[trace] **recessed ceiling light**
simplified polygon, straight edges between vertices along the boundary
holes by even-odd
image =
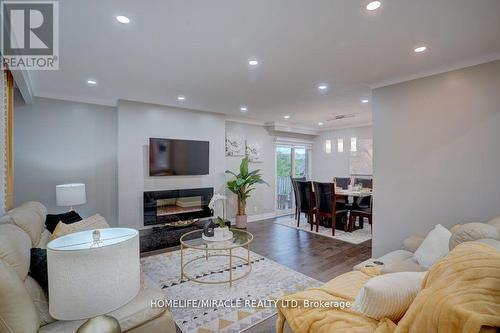
[[[97,85],[97,81],[90,79],[86,81],[88,82],[87,83],[90,85]]]
[[[325,90],[329,87],[325,84],[322,84],[318,86],[318,89],[321,90]]]
[[[361,102],[364,104],[368,103],[370,101],[367,99],[363,99]]]
[[[414,50],[414,52],[419,53],[426,51],[427,47],[425,46],[419,46],[421,47],[416,47]]]
[[[367,10],[372,11],[377,9],[381,6],[381,2],[379,1],[373,1],[369,3],[368,3],[366,7]]]
[[[325,124],[323,122],[319,122],[318,124],[319,126],[323,126]]]
[[[121,23],[123,24],[127,24],[130,23],[130,19],[129,18],[125,16],[119,15],[120,16],[116,16],[116,20]]]
[[[286,119],[290,119],[290,115],[286,115],[282,118]]]
[[[249,60],[248,63],[250,66],[256,66],[260,63],[256,60]]]
[[[241,112],[247,112],[248,110],[249,109],[245,106],[241,106],[240,109]]]
[[[177,97],[177,100],[180,101],[184,101],[186,99],[185,96],[180,95],[180,96]]]

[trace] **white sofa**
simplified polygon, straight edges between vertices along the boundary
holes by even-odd
[[[426,271],[428,269],[419,265],[414,257],[414,253],[418,248],[425,238],[425,236],[413,235],[404,240],[401,249],[390,252],[378,258],[372,258],[358,264],[353,267],[354,270],[360,270],[364,267],[377,266],[381,268],[381,273],[386,274],[386,273],[405,272],[405,271],[412,272]],[[500,216],[485,223],[495,227],[500,231]],[[461,224],[457,224],[449,229],[452,234],[458,231],[462,225]],[[495,245],[499,243],[492,243],[487,240],[480,240],[483,242]]]
[[[28,273],[30,265],[30,249],[34,247],[45,248],[50,238],[51,234],[45,227],[46,208],[39,202],[28,202],[11,210],[0,219],[0,333],[74,333],[84,322],[83,320],[71,321],[58,321],[51,317],[48,310],[48,298],[40,286]],[[138,295],[126,305],[108,314],[118,319],[122,332],[139,333],[176,333],[175,323],[169,311],[163,308],[151,308],[151,300],[163,299],[164,295],[159,288],[146,281]]]

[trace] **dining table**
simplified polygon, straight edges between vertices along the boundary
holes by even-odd
[[[364,189],[358,190],[350,189],[344,190],[346,189],[338,189],[338,187],[335,191],[335,195],[337,202],[339,202],[348,203],[349,199],[347,198],[352,197],[354,201],[355,200],[360,200],[365,197],[369,197],[373,195],[373,191],[370,189]],[[346,206],[348,216],[348,220],[350,220],[351,211],[353,207],[354,206]],[[349,232],[352,232],[352,228],[349,228]]]

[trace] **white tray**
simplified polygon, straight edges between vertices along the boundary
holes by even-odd
[[[233,238],[233,234],[230,230],[229,233],[227,237],[220,239],[216,239],[215,236],[209,237],[208,237],[203,234],[202,235],[202,239],[206,241],[214,242],[227,241],[232,239]]]

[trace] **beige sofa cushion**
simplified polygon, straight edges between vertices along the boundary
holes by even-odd
[[[28,273],[30,264],[30,255],[31,241],[28,235],[21,229],[15,225],[11,224],[2,224],[0,227],[0,259],[9,265],[14,269],[21,280],[25,279]]]
[[[23,282],[12,268],[2,260],[0,260],[0,332],[25,333],[36,333],[39,327],[39,318],[34,305],[27,291]]]
[[[411,257],[403,260],[389,263],[382,266],[381,267],[381,273],[384,274],[402,272],[422,272],[427,270],[423,267],[419,265],[415,258]]]
[[[44,221],[37,212],[28,206],[20,206],[9,211],[8,214],[14,221],[14,223],[22,229],[30,236],[31,240],[32,246],[36,246],[39,242],[41,234],[45,227]]]
[[[369,317],[378,320],[386,318],[396,321],[402,317],[420,290],[422,282],[426,274],[425,272],[402,272],[398,273],[388,274],[372,277],[363,287],[358,294],[352,307],[356,311],[360,312]]]
[[[378,267],[382,268],[383,266],[402,261],[413,257],[413,253],[405,250],[396,250],[391,252],[390,252],[381,257],[377,259],[372,258],[365,261],[353,267],[354,270],[360,270],[365,267]],[[383,265],[379,264],[383,262]]]
[[[495,227],[500,231],[500,216],[497,217],[487,222],[487,224],[491,225]]]
[[[410,252],[414,253],[418,248],[420,246],[424,239],[424,237],[420,236],[410,236],[403,241],[403,249]]]
[[[108,314],[119,321],[122,331],[124,332],[143,324],[160,316],[165,312],[166,308],[157,308],[151,307],[151,300],[159,300],[164,299],[164,294],[158,291],[151,289],[147,289],[141,291],[134,299],[124,306]],[[76,321],[57,321],[48,325],[41,327],[38,333],[50,333],[73,332],[86,321],[82,320],[78,320]]]
[[[32,278],[29,275],[24,282],[27,291],[36,308],[40,322],[40,327],[53,322],[56,321],[49,313],[49,306],[48,299],[45,293],[38,283]]]
[[[456,232],[451,235],[449,242],[449,249],[451,250],[461,243],[471,241],[482,239],[499,239],[500,235],[499,231],[494,226],[483,223],[473,222],[475,223],[468,223],[461,226]]]
[[[46,249],[48,243],[51,239],[52,235],[49,230],[45,229],[41,235],[39,242],[35,247],[37,248]]]
[[[27,207],[31,209],[37,213],[42,221],[43,224],[45,224],[46,217],[47,213],[47,210],[45,206],[39,202],[35,201],[28,201],[30,202],[26,202],[21,205],[23,207]]]
[[[51,241],[59,237],[69,234],[82,231],[97,229],[102,229],[110,227],[104,218],[100,214],[96,214],[90,217],[82,219],[81,221],[70,224],[65,224],[61,222],[58,223],[52,234]]]

